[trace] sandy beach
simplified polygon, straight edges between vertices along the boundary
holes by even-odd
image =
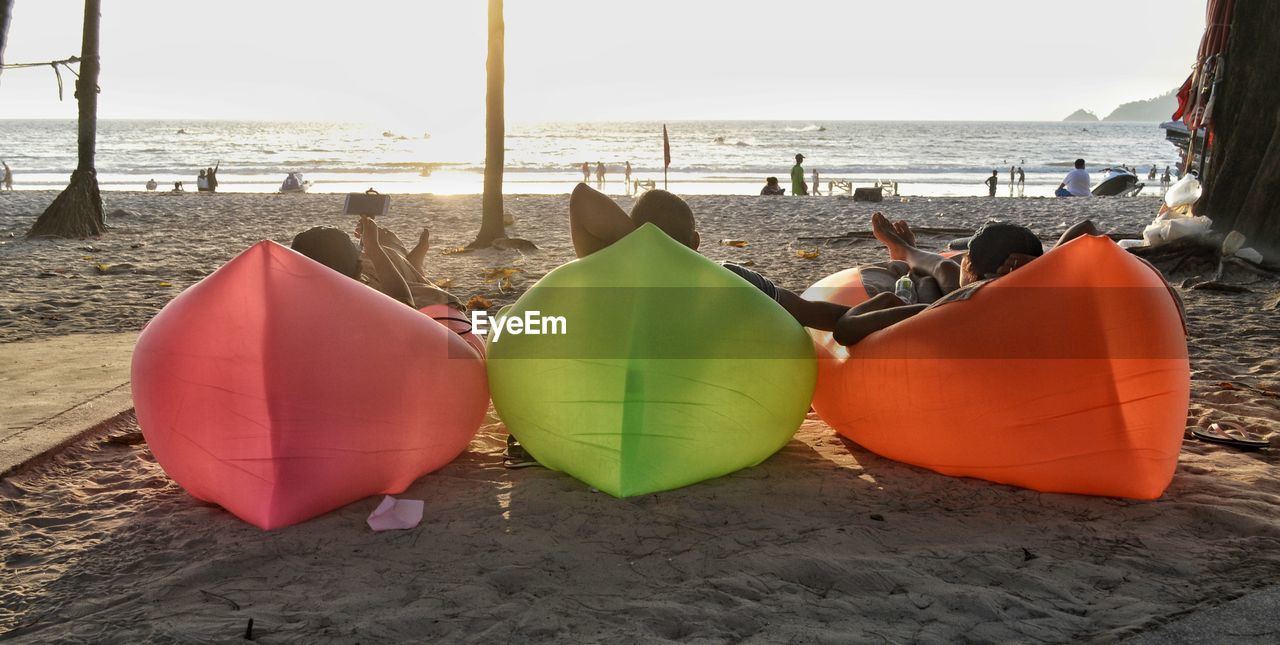
[[[21,642],[223,642],[240,639],[252,618],[254,639],[263,642],[533,641],[866,642],[1110,642],[1275,582],[1280,573],[1280,483],[1274,451],[1244,453],[1187,438],[1172,486],[1155,502],[1047,494],[937,474],[883,459],[839,437],[812,413],[787,447],[757,467],[679,490],[619,501],[545,468],[503,469],[505,429],[491,410],[477,437],[454,463],[418,481],[401,497],[426,500],[426,514],[417,529],[373,534],[363,522],[380,500],[371,497],[297,526],[266,533],[191,497],[164,475],[128,416],[86,435],[51,459],[0,479],[0,635]],[[351,227],[337,195],[104,193],[109,235],[86,241],[27,241],[21,235],[56,193],[32,191],[0,195],[0,344],[83,333],[135,332],[173,297],[260,239],[282,241],[315,224]],[[796,292],[832,272],[885,257],[874,239],[814,240],[865,229],[874,209],[922,228],[972,229],[992,218],[1027,225],[1049,241],[1070,223],[1089,218],[1113,232],[1137,235],[1157,211],[1156,199],[894,198],[875,206],[846,199],[691,196],[708,258],[744,263]],[[1234,294],[1185,288],[1217,267],[1188,261],[1168,276],[1187,304],[1192,391],[1188,428],[1230,420],[1268,434],[1280,433],[1280,325],[1276,324],[1280,282],[1233,270],[1223,280],[1250,290]],[[541,276],[574,256],[567,229],[567,195],[507,196],[508,234],[535,242],[539,251],[450,252],[471,240],[479,224],[480,196],[396,195],[384,225],[411,241],[425,225],[433,232],[427,272],[464,300],[481,295],[497,306],[512,302]],[[921,234],[921,246],[939,249],[954,233]],[[519,268],[508,289],[489,276],[498,268]],[[718,243],[728,238],[748,241],[743,249]]]

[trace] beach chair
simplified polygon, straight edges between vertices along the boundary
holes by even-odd
[[[828,195],[834,194],[834,189],[839,189],[843,191],[848,195],[853,195],[854,188],[851,180],[836,179],[828,182]]]

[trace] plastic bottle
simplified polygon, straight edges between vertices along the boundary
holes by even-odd
[[[897,280],[894,286],[894,294],[906,304],[911,304],[915,303],[916,299],[913,282],[909,274],[905,274]]]

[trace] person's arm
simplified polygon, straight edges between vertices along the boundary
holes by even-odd
[[[570,198],[569,213],[572,240],[577,257],[583,258],[616,242],[635,230],[634,221],[612,199],[580,182],[575,188]]]
[[[833,337],[837,343],[847,346],[854,345],[873,333],[889,327],[913,316],[926,309],[926,304],[906,305],[893,293],[882,293],[851,309],[839,319],[835,327]]]
[[[416,308],[411,291],[404,277],[396,268],[379,242],[378,226],[371,218],[362,217],[360,222],[361,232],[361,240],[365,253],[373,263],[378,275],[378,281],[383,293],[397,300]]]
[[[847,306],[823,301],[813,301],[807,300],[786,289],[777,288],[777,302],[793,316],[802,326],[823,331],[834,331],[839,320],[851,309]]]

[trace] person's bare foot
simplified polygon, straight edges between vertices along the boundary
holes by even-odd
[[[895,230],[895,226],[881,212],[875,212],[871,219],[872,233],[887,249],[892,260],[906,260],[907,250],[911,245]]]
[[[904,220],[900,220],[893,223],[893,229],[908,245],[913,247],[916,246],[916,238],[908,223]]]
[[[407,252],[406,258],[417,272],[425,278],[425,272],[424,263],[430,243],[430,229],[424,227],[414,248]]]

